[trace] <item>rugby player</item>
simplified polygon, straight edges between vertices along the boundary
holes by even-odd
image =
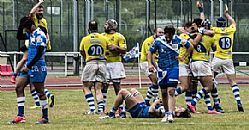
[[[126,40],[124,36],[118,32],[117,31],[118,27],[118,23],[114,19],[110,19],[108,20],[107,20],[104,26],[105,33],[103,33],[103,36],[107,37],[110,43],[111,43],[110,48],[111,49],[106,52],[107,62],[107,72],[108,70],[107,77],[108,83],[103,83],[103,87],[102,92],[104,97],[105,103],[104,107],[105,106],[107,97],[108,84],[109,83],[112,82],[115,93],[117,95],[120,89],[121,79],[123,79],[126,77],[125,73],[124,64],[123,66],[121,55],[126,53],[127,46],[126,45]],[[125,108],[121,104],[120,109],[120,116],[121,118],[125,118],[126,117],[125,112]]]
[[[148,66],[147,57],[148,52],[151,45],[157,37],[159,37],[163,35],[164,34],[164,30],[161,28],[159,27],[154,30],[154,34],[151,36],[145,39],[142,45],[140,61],[140,68],[144,71],[145,75],[149,77],[149,78],[152,83],[148,88],[147,93],[145,99],[145,101],[146,105],[150,105],[150,101],[153,97],[155,100],[158,95],[158,89],[159,89],[157,81],[156,73],[149,72]],[[155,53],[154,56],[157,63],[158,57],[158,53]]]
[[[159,85],[161,89],[163,105],[166,111],[165,115],[161,122],[168,122],[172,123],[174,119],[173,118],[174,111],[175,107],[175,89],[178,83],[179,73],[178,60],[179,58],[182,62],[189,55],[192,49],[192,44],[188,41],[180,38],[176,35],[174,35],[175,33],[175,28],[172,26],[165,26],[164,31],[165,35],[158,38],[155,41],[150,48],[150,50],[148,53],[148,59],[149,71],[154,73],[156,69],[157,71],[157,76]],[[178,57],[179,50],[180,46],[187,48],[187,50],[183,56],[182,57]],[[157,64],[155,64],[153,59],[153,55],[157,50],[159,54],[158,65],[159,66],[154,66]]]

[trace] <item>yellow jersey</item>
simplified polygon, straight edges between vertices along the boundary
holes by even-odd
[[[180,36],[180,38],[187,40],[191,39],[190,38],[190,36],[189,35],[185,33],[181,33]],[[177,60],[179,61],[179,64],[188,64],[190,60],[190,56],[186,57],[184,60],[184,61]],[[179,57],[182,57],[186,51],[186,48],[185,47],[181,47],[179,53]]]
[[[155,39],[154,36],[149,36],[151,37],[146,38],[143,43],[142,45],[141,52],[140,62],[144,62],[147,61],[147,55],[151,45],[152,45]],[[154,56],[156,63],[158,60],[158,54],[159,56],[158,52],[157,52],[153,54],[153,58]]]
[[[106,60],[106,53],[107,47],[109,43],[108,39],[102,35],[98,33],[92,33],[87,36],[83,38],[82,39],[80,45],[80,51],[84,51],[86,56],[85,59],[85,61],[96,60]]]
[[[232,59],[232,51],[234,40],[234,34],[236,30],[236,27],[232,25],[231,26],[223,28],[217,27],[213,27],[212,30],[213,30],[215,34],[214,37],[214,41],[216,46],[216,50],[214,54],[214,58],[215,57],[223,59]]]
[[[212,45],[214,42],[214,41],[213,37],[211,37],[207,35],[203,35],[201,41],[195,46],[194,47],[192,54],[192,61],[207,61],[208,63],[210,56],[210,52]]]
[[[102,35],[106,37],[107,37],[108,41],[109,39],[110,44],[113,44],[125,49],[127,48],[126,41],[125,37],[121,34],[117,32],[116,32],[112,34],[103,33]],[[121,62],[122,58],[121,60],[121,54],[115,51],[113,51],[107,50],[106,54],[107,60],[107,62]]]
[[[46,29],[48,33],[48,27],[47,22],[45,18],[39,19],[41,20],[37,19],[37,18],[35,14],[31,16],[33,17],[32,18],[35,23],[36,26],[39,27],[37,26],[41,26],[45,28],[46,28]],[[51,49],[52,49],[50,40],[48,40],[47,47],[46,46],[46,51],[51,51]]]

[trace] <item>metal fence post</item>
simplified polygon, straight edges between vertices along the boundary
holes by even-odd
[[[219,0],[220,2],[220,17],[223,17],[223,0]]]
[[[65,53],[65,69],[64,67],[65,72],[65,76],[67,76],[67,53]]]
[[[210,7],[211,12],[210,10],[211,14],[211,16],[210,20],[213,25],[214,17],[214,1],[212,0],[210,0],[211,8]]]

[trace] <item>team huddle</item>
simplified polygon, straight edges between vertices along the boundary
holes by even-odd
[[[236,28],[236,24],[233,18],[229,14],[227,6],[226,6],[224,14],[231,26],[227,26],[226,19],[221,17],[216,20],[216,27],[212,26],[209,20],[205,18],[203,7],[203,3],[197,2],[197,6],[200,12],[200,17],[191,22],[185,23],[181,28],[175,28],[171,25],[168,25],[163,28],[159,27],[154,29],[154,34],[146,39],[142,44],[140,66],[151,81],[145,98],[134,88],[129,91],[120,87],[121,81],[126,77],[122,57],[126,52],[126,40],[124,36],[117,31],[118,27],[118,23],[113,19],[107,20],[104,26],[105,33],[98,33],[98,24],[96,20],[89,21],[88,28],[89,35],[83,38],[80,44],[80,52],[86,64],[83,69],[81,80],[83,83],[83,92],[89,107],[87,114],[98,114],[105,118],[115,118],[117,110],[120,118],[126,118],[126,112],[129,112],[132,118],[162,118],[161,122],[167,122],[172,123],[175,117],[190,117],[189,111],[196,114],[196,106],[198,101],[203,97],[207,106],[208,114],[214,114],[225,113],[220,104],[220,100],[217,89],[217,84],[214,78],[221,72],[225,73],[230,84],[240,113],[245,111],[240,100],[239,88],[235,81],[235,71],[232,59],[232,50],[234,35]],[[42,118],[36,122],[39,124],[44,124],[49,123],[48,114],[48,106],[53,107],[54,103],[54,96],[44,86],[45,79],[47,74],[46,63],[44,57],[46,50],[50,50],[49,38],[46,21],[42,16],[43,8],[42,4],[44,0],[40,0],[30,11],[30,15],[22,18],[19,25],[17,37],[20,40],[26,40],[26,45],[19,50],[24,52],[23,58],[18,64],[17,68],[12,78],[12,82],[16,82],[16,88],[18,107],[18,114],[10,123],[14,124],[21,122],[25,122],[24,109],[24,104],[25,100],[24,93],[24,88],[30,83],[32,95],[36,102],[36,106],[41,106],[42,110]],[[107,115],[105,117],[108,88],[111,81],[116,95],[114,103]],[[176,107],[176,101],[175,97],[185,92],[185,100],[187,109]],[[214,57],[211,62],[210,55],[212,49],[214,52]],[[197,88],[199,80],[202,88],[197,92]],[[157,97],[159,89],[161,90],[161,99]],[[91,93],[94,88],[96,97]],[[97,101],[97,110],[95,107],[95,98]],[[211,104],[210,92],[214,105]]]

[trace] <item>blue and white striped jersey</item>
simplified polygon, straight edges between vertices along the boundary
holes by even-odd
[[[162,70],[170,69],[173,68],[178,67],[178,60],[177,58],[179,54],[180,47],[182,47],[189,48],[191,43],[188,40],[182,39],[178,36],[176,35],[174,35],[172,40],[171,43],[167,43],[166,40],[165,36],[158,37],[154,42],[150,48],[150,52],[153,53],[155,53],[157,50],[159,54],[158,65],[158,67]]]
[[[28,54],[28,58],[27,63],[28,65],[36,55],[38,45],[39,46],[44,46],[44,51],[43,49],[42,57],[34,64],[36,65],[40,64],[41,65],[45,65],[44,55],[46,51],[47,40],[46,36],[43,31],[39,28],[38,28],[32,33],[26,33],[27,37],[28,38],[29,38]]]

